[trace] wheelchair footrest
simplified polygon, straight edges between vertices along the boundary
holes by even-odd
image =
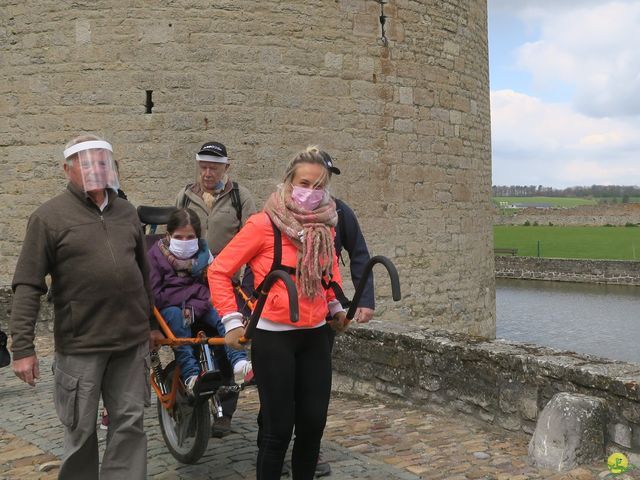
[[[202,374],[199,378],[194,387],[193,391],[196,398],[201,396],[208,395],[212,395],[216,393],[218,389],[225,383],[220,371],[209,371]]]

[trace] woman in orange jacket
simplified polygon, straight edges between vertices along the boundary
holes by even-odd
[[[337,221],[335,203],[327,191],[329,172],[317,148],[311,147],[296,155],[287,168],[283,182],[268,199],[263,211],[252,216],[243,228],[215,259],[208,272],[212,300],[225,325],[227,343],[241,349],[238,339],[244,334],[242,315],[238,312],[231,279],[242,265],[249,264],[254,273],[256,287],[274,267],[276,229],[281,233],[281,265],[289,268],[298,289],[299,319],[297,323],[290,323],[286,288],[278,281],[271,289],[252,341],[252,361],[261,404],[262,419],[257,466],[257,480],[280,480],[284,459],[294,427],[295,437],[292,455],[292,473],[295,480],[313,480],[322,435],[324,430],[331,388],[331,363],[327,316],[331,312],[331,327],[342,330],[346,321],[346,313],[332,290],[324,287],[330,280],[342,285],[333,244],[334,228]]]

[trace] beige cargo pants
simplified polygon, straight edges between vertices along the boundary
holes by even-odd
[[[148,341],[137,346],[122,352],[75,355],[55,354],[54,373],[55,382],[54,401],[57,414],[65,428],[64,443],[64,454],[59,474],[61,480],[146,480],[147,442],[143,426],[144,407],[149,404],[150,397],[149,376],[149,356]],[[96,427],[100,394],[109,413],[109,426],[105,451],[100,469]]]

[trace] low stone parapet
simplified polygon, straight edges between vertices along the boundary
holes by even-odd
[[[333,356],[334,372],[334,388],[341,391],[423,405],[449,412],[453,409],[510,430],[533,433],[540,412],[557,392],[568,392],[603,398],[606,408],[606,443],[620,451],[640,453],[640,365],[610,360],[528,344],[501,340],[488,340],[456,334],[429,331],[421,328],[401,327],[374,321],[370,325],[356,327],[337,337]]]
[[[565,259],[526,257],[504,256],[495,256],[495,272],[496,278],[528,279],[609,284],[634,285],[640,285],[640,261]]]
[[[640,225],[640,203],[604,205],[585,205],[568,208],[559,207],[549,208],[530,208],[516,209],[512,215],[501,215],[497,209],[493,219],[495,225],[524,225],[527,221],[530,224],[564,226],[626,226],[631,224]]]

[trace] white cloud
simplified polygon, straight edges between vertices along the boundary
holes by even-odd
[[[547,103],[537,98],[510,90],[493,91],[491,95],[492,113],[492,137],[494,184],[530,184],[560,187],[576,185],[607,184],[640,185],[640,168],[637,160],[640,155],[640,121],[635,121],[607,118],[596,118],[574,111],[569,104]]]
[[[572,87],[575,92],[573,102],[576,109],[584,114],[596,117],[634,116],[640,114],[640,51],[637,47],[640,43],[640,1],[578,2],[558,2],[556,8],[541,8],[548,2],[539,0],[525,2],[518,13],[528,23],[537,25],[540,29],[540,40],[522,45],[518,51],[518,66],[530,72],[537,87],[542,88],[551,88],[559,81]]]
[[[611,0],[488,0],[489,9],[520,14],[536,14],[534,13],[553,14],[568,10],[573,10],[577,7],[588,7],[611,3]],[[633,3],[637,0],[618,0],[618,3]]]
[[[573,185],[591,185],[595,184],[606,185],[623,185],[638,184],[638,182],[628,181],[626,179],[635,177],[637,181],[637,169],[634,165],[626,164],[603,165],[594,161],[570,161],[561,167],[560,176],[573,179]]]

